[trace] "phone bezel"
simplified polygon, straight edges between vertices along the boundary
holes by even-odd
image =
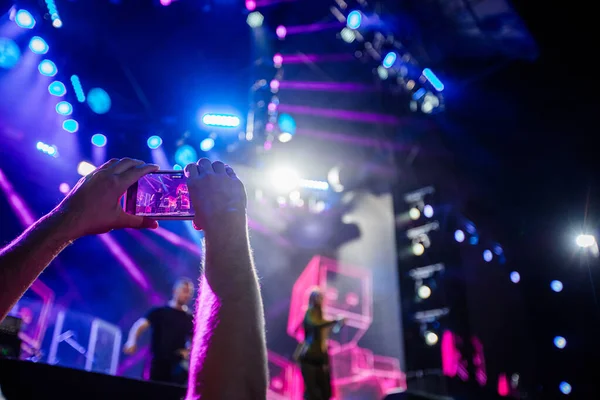
[[[139,215],[135,213],[136,208],[138,185],[137,181],[132,185],[130,186],[126,192],[125,199],[125,212],[130,214]],[[187,216],[144,216],[156,220],[193,220],[194,216],[192,215]],[[183,170],[160,170],[150,174],[183,174]]]

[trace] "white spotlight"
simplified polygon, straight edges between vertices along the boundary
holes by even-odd
[[[439,339],[437,334],[433,332],[429,331],[426,331],[424,334],[425,341],[427,345],[431,346],[435,345],[438,341]]]
[[[261,26],[262,26],[264,20],[264,16],[259,12],[258,11],[254,11],[247,16],[247,24],[252,28],[257,28]]]
[[[296,172],[290,169],[284,168],[275,170],[271,174],[270,179],[273,186],[276,190],[283,192],[289,192],[297,188],[300,182],[300,178]]]
[[[432,292],[430,287],[426,286],[427,285],[423,285],[419,287],[417,291],[418,296],[422,299],[426,299],[430,297]]]
[[[414,255],[419,256],[423,254],[425,250],[425,248],[423,244],[421,243],[414,243],[412,246],[412,251]]]
[[[434,214],[434,211],[432,206],[430,205],[425,205],[423,210],[423,214],[428,218],[432,218]]]
[[[343,28],[340,34],[342,39],[343,40],[347,43],[351,43],[356,39],[356,35],[354,31],[351,29],[346,27],[344,28]]]
[[[418,220],[420,217],[421,213],[417,207],[414,207],[409,210],[409,216],[411,220]]]
[[[86,176],[93,172],[96,168],[94,165],[86,161],[83,161],[78,164],[77,171],[80,175],[85,176]]]
[[[594,246],[596,243],[595,237],[593,235],[585,234],[581,234],[576,237],[576,243],[579,247],[584,248],[588,248]]]
[[[278,139],[280,142],[285,143],[286,143],[292,140],[293,136],[291,133],[285,132],[283,132],[279,134]]]

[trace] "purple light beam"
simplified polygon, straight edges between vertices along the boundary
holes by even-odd
[[[285,64],[311,63],[322,62],[341,62],[353,60],[356,58],[351,54],[346,53],[340,54],[301,54],[287,55],[283,55],[282,63]]]
[[[110,252],[125,269],[133,279],[143,290],[147,291],[151,288],[148,280],[144,274],[131,258],[109,233],[98,235],[100,239],[106,246]]]
[[[0,187],[5,194],[11,207],[18,217],[24,227],[28,227],[32,225],[36,220],[31,212],[21,197],[17,194],[12,185],[8,180],[0,168]]]
[[[280,89],[288,89],[312,91],[344,92],[375,92],[381,90],[374,86],[358,83],[325,82],[307,81],[280,81]]]
[[[334,109],[329,109],[298,105],[280,104],[279,107],[279,112],[294,113],[304,115],[319,116],[359,122],[372,123],[377,123],[389,125],[400,125],[400,119],[394,116],[382,114],[365,112],[354,111]]]
[[[345,24],[336,20],[335,22],[323,23],[318,23],[306,25],[286,27],[287,35],[298,34],[302,34],[316,32],[331,29],[338,29],[342,28]]]

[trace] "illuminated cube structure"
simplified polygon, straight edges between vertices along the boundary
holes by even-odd
[[[340,400],[348,398],[381,398],[392,389],[406,388],[406,378],[400,367],[398,359],[373,354],[370,350],[359,347],[358,342],[370,326],[372,321],[372,276],[370,270],[340,264],[336,261],[319,256],[315,256],[311,259],[293,287],[287,330],[289,335],[299,341],[304,340],[303,321],[308,305],[308,298],[313,287],[319,287],[324,294],[323,317],[330,319],[341,317],[346,318],[346,326],[338,334],[333,334],[329,343],[329,350],[334,398]],[[299,367],[294,363],[269,351],[269,366],[272,374],[268,400],[278,400],[283,399],[302,400],[303,382]]]
[[[17,304],[11,314],[22,319],[21,331],[19,333],[19,337],[22,341],[22,348],[25,357],[37,354],[41,347],[48,323],[49,316],[54,302],[54,292],[41,281],[35,280],[26,294]]]

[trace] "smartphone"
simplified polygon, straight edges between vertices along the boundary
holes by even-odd
[[[187,179],[183,171],[159,171],[145,175],[128,189],[126,193],[124,207],[126,212],[131,214],[150,217],[154,219],[171,220],[192,220],[195,214],[189,197],[189,193],[187,185]]]

